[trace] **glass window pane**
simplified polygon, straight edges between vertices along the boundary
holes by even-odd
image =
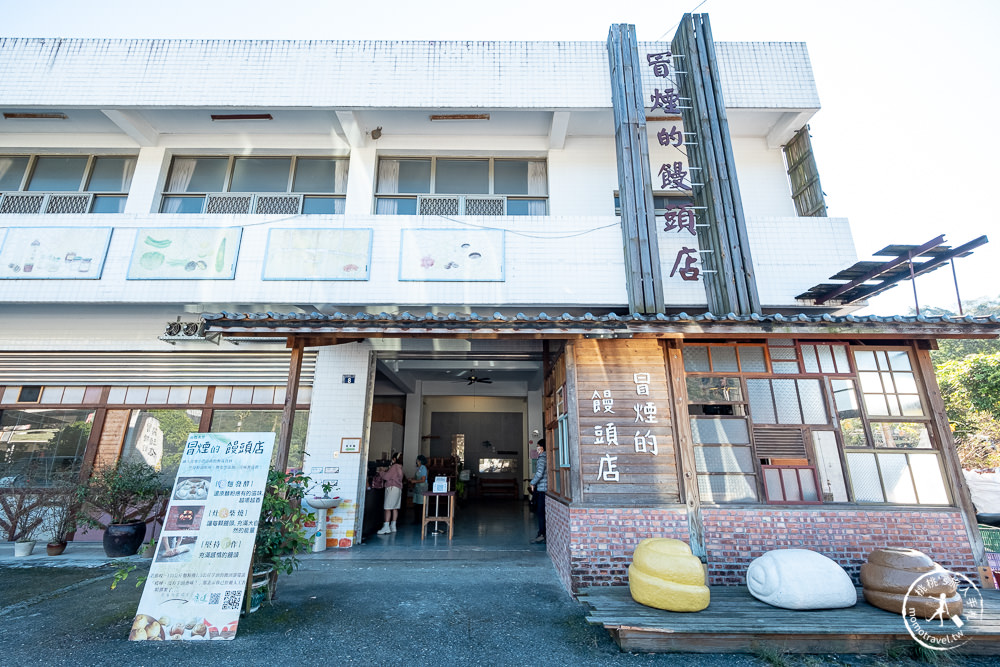
[[[0,473],[0,486],[49,486],[62,482],[75,482],[80,470],[95,413],[91,410],[67,409],[5,410],[0,413],[0,440],[3,444],[4,457]]]
[[[494,192],[498,194],[519,195],[529,194],[528,187],[528,160],[495,160],[494,165]]]
[[[801,379],[803,380],[797,380],[804,422],[806,424],[827,424],[828,420],[825,404],[820,387],[820,380]]]
[[[882,385],[886,393],[896,393],[896,391],[892,376],[893,374],[889,372],[882,372],[879,374],[882,382]]]
[[[215,410],[212,416],[211,432],[274,432],[276,443],[280,438],[282,410]],[[296,410],[286,470],[302,469],[308,418],[308,410]],[[274,463],[274,455],[272,455],[272,467]]]
[[[436,163],[435,186],[435,193],[446,194],[489,194],[489,160],[445,160],[439,159]]]
[[[754,423],[763,424],[773,424],[777,423],[772,398],[770,381],[766,379],[752,379],[747,379],[747,386],[751,416]]]
[[[799,486],[798,471],[794,469],[780,469],[781,477],[784,486],[785,498],[789,501],[800,501],[803,499]]]
[[[905,351],[890,351],[886,352],[891,370],[898,371],[902,371],[911,370],[911,366],[908,353]]]
[[[227,173],[229,158],[174,158],[166,190],[168,192],[223,192]]]
[[[506,215],[513,215],[522,216],[533,215],[546,215],[547,209],[547,203],[545,199],[508,199],[506,203]]]
[[[816,480],[811,470],[798,469],[798,479],[803,500],[807,502],[818,502],[819,498],[818,491],[816,487]]]
[[[204,197],[186,197],[164,196],[161,206],[161,213],[178,213],[180,214],[201,213],[205,199]]]
[[[707,346],[684,346],[682,352],[685,370],[691,372],[706,372],[710,371],[708,352]]]
[[[862,420],[859,418],[846,418],[839,421],[840,426],[845,448],[866,448],[870,446],[867,439]]]
[[[742,419],[719,419],[690,417],[694,444],[749,444],[749,436],[746,421]]]
[[[0,191],[15,191],[19,189],[28,161],[28,157],[0,156]]]
[[[782,489],[781,478],[781,470],[773,468],[763,469],[764,481],[768,499],[772,501],[780,501],[784,499],[784,493]]]
[[[850,366],[848,360],[846,349],[846,346],[840,345],[833,345],[833,352],[838,373],[846,373],[850,372]]]
[[[772,368],[774,373],[779,374],[795,374],[799,373],[799,366],[798,362],[778,361],[772,361]]]
[[[900,372],[895,372],[891,374],[894,381],[896,393],[911,393],[916,394],[918,392],[914,377],[912,373]]]
[[[917,491],[919,502],[924,504],[949,505],[948,496],[942,474],[938,457],[932,454],[912,454],[908,455],[910,467]]]
[[[847,463],[851,478],[851,483],[855,500],[859,502],[885,502],[874,454],[848,452],[846,456]]]
[[[376,204],[376,214],[385,215],[416,215],[417,209],[417,200],[414,198],[390,198],[378,197]]]
[[[91,211],[94,213],[124,213],[127,196],[96,195],[93,200]]]
[[[387,189],[393,185],[387,182],[383,183],[384,179],[380,178],[379,192],[390,192],[425,194],[430,192],[431,161],[426,159],[418,160],[399,160],[398,175],[395,189]]]
[[[738,349],[740,362],[742,371],[748,373],[766,372],[767,370],[763,346],[739,346]]]
[[[920,416],[924,414],[921,404],[920,397],[917,395],[902,394],[898,396],[900,404],[902,415],[907,416]]]
[[[27,190],[34,191],[77,191],[81,189],[83,177],[88,158],[84,157],[39,157],[36,161],[35,168],[28,185]]]
[[[831,383],[838,417],[843,418],[851,418],[860,416],[860,412],[854,387],[854,380],[834,379]]]
[[[97,192],[115,192],[128,193],[136,161],[135,157],[97,157],[94,163],[87,190]]]
[[[821,371],[824,373],[836,373],[836,368],[834,364],[832,352],[829,345],[817,345],[816,349],[819,360]]]
[[[871,427],[876,447],[895,448],[910,448],[931,449],[932,447],[928,432],[925,424],[912,422],[872,422]]]
[[[715,377],[686,377],[689,403],[738,402],[743,400],[741,387],[739,378]]]
[[[336,193],[336,169],[337,161],[329,158],[298,158],[296,162],[295,173],[292,192]]]
[[[229,190],[231,192],[287,192],[289,175],[291,164],[291,158],[237,158],[234,165],[232,181]]]
[[[797,350],[793,347],[777,347],[771,346],[769,349],[770,355],[773,360],[793,360],[797,359]]]
[[[917,502],[916,494],[914,489],[905,454],[878,454],[878,460],[882,475],[887,502],[913,504]]]
[[[302,214],[343,214],[345,200],[342,198],[305,196],[303,201]]]
[[[809,373],[819,373],[819,364],[816,357],[816,346],[812,345],[802,345],[801,350],[804,372]]]
[[[889,416],[890,412],[886,402],[886,397],[881,394],[866,394],[864,397],[866,411],[869,416]]]
[[[848,502],[848,497],[835,435],[832,431],[813,431],[813,440],[818,472],[824,501],[829,502]]]
[[[700,472],[737,472],[754,473],[754,467],[752,451],[749,447],[725,447],[699,446],[694,449],[696,470]]]
[[[858,370],[877,370],[877,365],[875,359],[875,355],[874,351],[868,350],[856,350],[854,353],[856,367],[857,365]]]
[[[202,410],[178,410],[133,410],[130,416],[129,425],[122,450],[122,460],[140,460],[156,468],[164,481],[171,482],[175,476],[189,435],[198,431]]]
[[[738,372],[738,367],[736,357],[736,350],[734,346],[714,346],[710,348],[712,364],[712,368],[714,372]]]
[[[774,379],[772,383],[777,414],[779,424],[802,424],[802,419],[798,396],[796,389],[796,381],[791,379],[785,380]]]
[[[754,502],[758,499],[753,476],[747,475],[698,475],[698,484],[700,499],[706,502]]]
[[[883,387],[879,373],[875,372],[861,372],[858,374],[863,394],[864,393],[883,393]]]

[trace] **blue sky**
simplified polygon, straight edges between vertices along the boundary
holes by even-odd
[[[992,195],[999,191],[1000,130],[991,116],[1000,103],[996,71],[1000,53],[994,33],[1000,25],[1000,2],[989,0],[955,0],[945,3],[922,0],[730,0],[638,2],[627,0],[596,4],[509,0],[500,5],[489,3],[384,0],[378,3],[287,0],[277,3],[254,0],[178,0],[158,4],[117,0],[50,0],[36,4],[15,0],[0,0],[0,37],[105,37],[331,39],[605,40],[611,23],[634,23],[640,40],[670,39],[682,14],[695,9],[710,14],[715,40],[807,41],[823,109],[809,123],[830,215],[849,217],[860,260],[890,243],[921,244],[943,233],[951,245],[959,245],[983,234],[993,234],[993,241],[956,265],[963,299],[1000,295],[992,268],[1000,265],[1000,235]],[[917,280],[921,304],[956,308],[950,269],[945,268]],[[910,285],[905,283],[873,301],[867,312],[882,314],[905,313],[914,305]]]

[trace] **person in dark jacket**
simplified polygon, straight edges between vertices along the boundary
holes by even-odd
[[[541,438],[537,444],[538,457],[534,476],[529,484],[536,502],[536,515],[538,519],[538,535],[530,543],[545,543],[545,497],[547,489],[547,464],[545,439]]]

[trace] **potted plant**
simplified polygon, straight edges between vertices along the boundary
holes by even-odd
[[[301,502],[305,494],[309,478],[299,473],[285,473],[270,469],[257,528],[251,579],[248,583],[247,600],[248,610],[254,610],[263,599],[273,600],[278,572],[291,574],[299,563],[297,554],[308,551],[311,545],[312,536],[307,534],[304,523],[312,516],[301,511]]]
[[[95,470],[90,479],[78,488],[78,499],[83,504],[77,518],[87,526],[104,529],[103,545],[107,556],[115,558],[134,555],[145,538],[147,520],[160,512],[168,496],[168,490],[162,482],[155,468],[141,461],[123,461]]]
[[[42,522],[44,517],[45,500],[42,494],[36,489],[24,487],[7,487],[0,490],[0,527],[5,531],[7,540],[15,542],[15,556],[25,556],[30,554],[35,544],[33,535]]]
[[[60,556],[66,548],[68,535],[76,529],[76,521],[79,508],[76,499],[75,488],[67,485],[62,485],[46,490],[46,513],[42,525],[48,536],[48,542],[46,546],[46,553],[50,556]]]

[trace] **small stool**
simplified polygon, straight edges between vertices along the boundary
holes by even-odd
[[[428,492],[424,492],[423,515],[421,529],[421,540],[424,541],[427,525],[431,522],[446,522],[448,526],[448,539],[451,540],[453,535],[453,521],[455,509],[455,491],[450,491],[441,493]],[[448,497],[448,512],[447,516],[440,516],[439,501],[442,496]],[[435,505],[434,516],[429,516],[429,504],[428,500],[431,496],[435,498]]]

